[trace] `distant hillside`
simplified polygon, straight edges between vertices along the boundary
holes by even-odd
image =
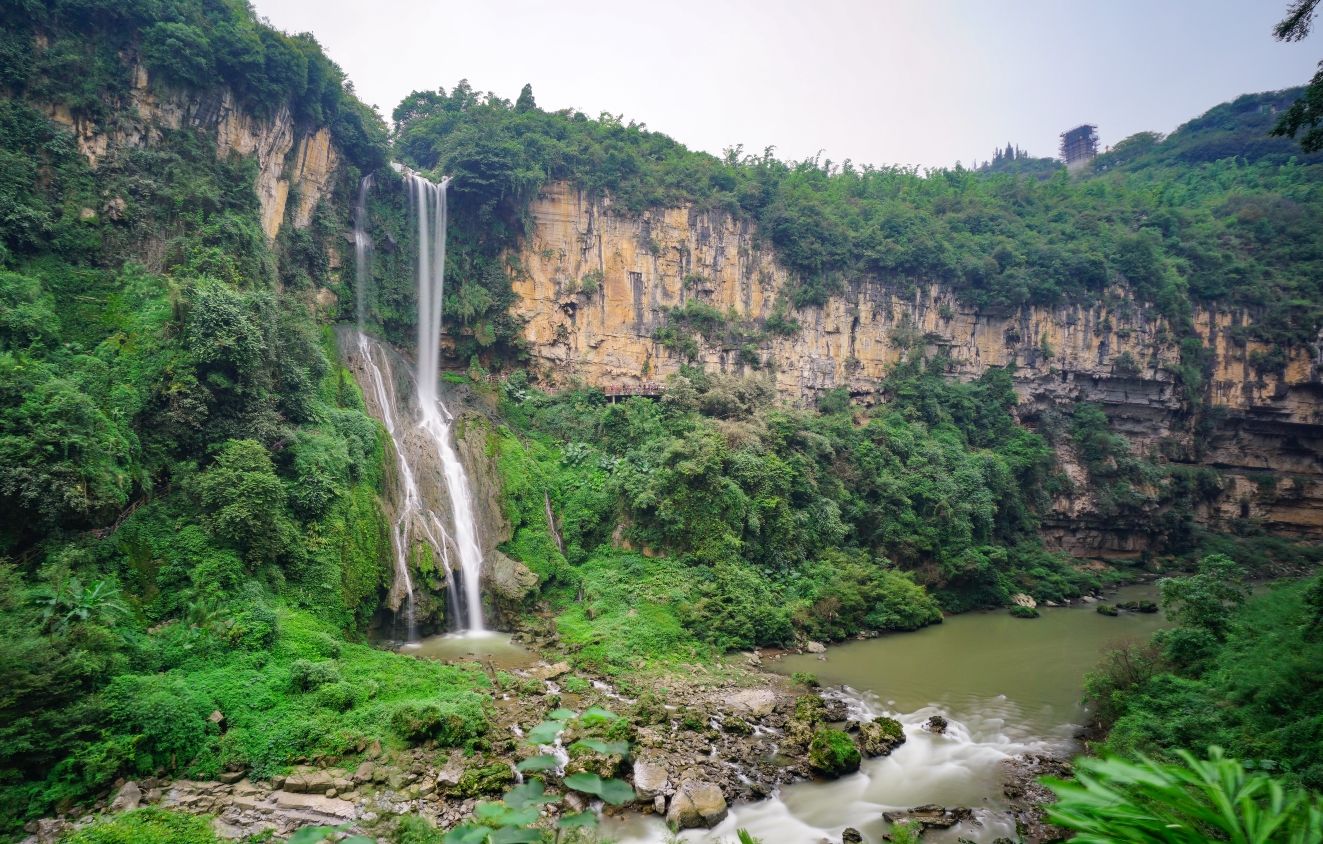
[[[1093,172],[1104,172],[1120,168],[1136,170],[1148,167],[1207,163],[1229,158],[1272,164],[1282,164],[1294,159],[1301,163],[1323,163],[1323,153],[1303,154],[1295,141],[1269,135],[1282,112],[1303,93],[1303,87],[1278,91],[1244,95],[1230,102],[1218,105],[1180,127],[1164,138],[1158,133],[1142,132],[1120,141],[1108,152],[1093,161]]]

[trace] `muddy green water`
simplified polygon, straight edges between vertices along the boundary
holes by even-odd
[[[497,632],[484,632],[477,634],[466,633],[437,635],[399,646],[399,651],[413,656],[445,662],[480,662],[495,669],[506,670],[528,667],[537,661],[536,656],[519,644],[513,641],[510,634]]]
[[[1079,702],[1083,675],[1095,666],[1101,653],[1112,645],[1129,640],[1146,639],[1167,623],[1162,614],[1123,613],[1115,618],[1099,614],[1092,605],[1059,608],[1041,607],[1039,619],[1016,619],[1004,611],[968,613],[947,618],[944,623],[908,633],[832,646],[824,662],[813,655],[791,655],[768,663],[774,671],[787,674],[798,671],[814,673],[823,686],[845,685],[877,695],[888,709],[905,713],[933,705],[960,716],[981,712],[990,699],[1003,699],[1017,710],[1017,727],[1036,735],[1058,734],[1064,725],[1080,723],[1084,713]],[[1124,587],[1106,601],[1157,600],[1156,586]]]
[[[787,674],[802,671],[814,673],[824,687],[841,686],[854,719],[886,714],[901,720],[908,740],[890,756],[865,761],[860,773],[834,781],[793,784],[767,800],[732,807],[730,817],[714,830],[684,833],[684,842],[732,842],[738,828],[746,828],[766,844],[815,844],[823,840],[838,841],[845,826],[858,828],[870,844],[881,842],[888,829],[881,812],[929,803],[974,808],[977,822],[925,835],[924,842],[988,841],[1016,834],[1002,794],[1006,760],[1027,753],[1071,753],[1077,748],[1073,736],[1087,715],[1079,701],[1084,676],[1109,646],[1126,640],[1145,639],[1167,623],[1161,613],[1102,616],[1091,604],[1073,607],[1041,608],[1040,619],[1017,620],[1004,611],[958,615],[925,630],[833,646],[823,655],[791,655],[766,662],[767,668]],[[660,821],[636,818],[609,830],[623,843],[668,841]],[[1107,596],[1108,602],[1156,598],[1155,586],[1134,586]],[[950,719],[946,735],[935,736],[921,726],[934,713]]]

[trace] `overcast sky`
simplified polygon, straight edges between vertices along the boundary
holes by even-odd
[[[1055,155],[1059,132],[1083,122],[1096,123],[1104,145],[1145,129],[1166,132],[1208,108],[1239,94],[1304,84],[1323,55],[1323,32],[1299,44],[1279,44],[1270,34],[1287,0],[1016,0],[797,0],[671,0],[667,2],[492,0],[254,0],[258,13],[283,30],[312,32],[353,81],[361,97],[387,115],[410,90],[449,88],[465,77],[476,88],[514,100],[524,82],[531,82],[539,105],[550,110],[572,106],[593,116],[610,110],[714,155],[737,143],[754,152],[772,144],[781,158],[800,159],[819,152],[834,161],[941,166],[987,159],[995,146],[1016,143],[1037,155]]]

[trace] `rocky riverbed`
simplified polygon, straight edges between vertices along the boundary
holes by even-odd
[[[124,783],[93,811],[121,811],[148,804],[213,816],[216,833],[231,840],[264,833],[283,838],[305,825],[346,825],[353,831],[386,839],[399,815],[417,813],[444,828],[467,820],[479,800],[496,798],[519,779],[514,764],[537,751],[520,739],[554,709],[601,706],[629,720],[630,759],[590,755],[568,759],[563,774],[584,770],[631,780],[638,800],[627,807],[604,807],[608,816],[632,812],[664,816],[671,829],[712,827],[723,821],[731,804],[761,800],[785,784],[816,777],[846,775],[859,767],[859,758],[885,756],[906,740],[899,724],[891,718],[852,717],[840,693],[807,689],[782,676],[762,671],[760,655],[748,654],[719,669],[702,666],[633,684],[641,688],[631,698],[600,677],[572,674],[567,663],[544,661],[510,672],[517,681],[494,694],[491,731],[483,749],[471,753],[427,746],[393,751],[374,744],[352,759],[322,759],[270,780],[253,780],[237,770],[210,782],[153,779]],[[1007,764],[1007,795],[1027,841],[1056,841],[1036,807],[1046,795],[1034,779],[1041,773],[1060,773],[1061,763],[1041,756]],[[31,844],[45,844],[93,817],[47,819],[29,826]],[[969,812],[959,807],[926,807],[958,818]],[[578,795],[569,794],[563,811],[579,810]],[[566,692],[572,675],[583,692]],[[548,790],[556,790],[557,776],[548,775]],[[927,729],[945,729],[940,716]],[[563,809],[554,803],[545,810],[553,816]]]

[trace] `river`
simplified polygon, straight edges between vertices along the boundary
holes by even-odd
[[[841,685],[854,717],[890,715],[903,723],[908,741],[889,756],[865,761],[859,773],[835,781],[802,783],[784,787],[773,798],[732,807],[730,817],[714,830],[690,831],[680,837],[685,842],[734,841],[737,828],[745,828],[766,844],[814,844],[824,839],[837,841],[847,825],[859,829],[867,842],[880,842],[887,826],[881,812],[929,803],[973,808],[978,822],[924,835],[924,842],[990,842],[1000,836],[1015,837],[1014,824],[1005,811],[1002,761],[1027,752],[1071,753],[1078,748],[1073,736],[1087,715],[1079,701],[1084,676],[1108,647],[1124,640],[1145,639],[1167,623],[1161,613],[1103,616],[1087,606],[1041,609],[1040,619],[1014,619],[1005,610],[962,614],[923,630],[832,646],[825,655],[789,655],[767,663],[776,673],[812,672],[825,688]],[[658,819],[637,818],[610,831],[623,844],[666,841],[666,832]],[[1155,586],[1123,587],[1107,601],[1155,600]],[[934,713],[951,721],[945,735],[933,735],[921,726]]]

